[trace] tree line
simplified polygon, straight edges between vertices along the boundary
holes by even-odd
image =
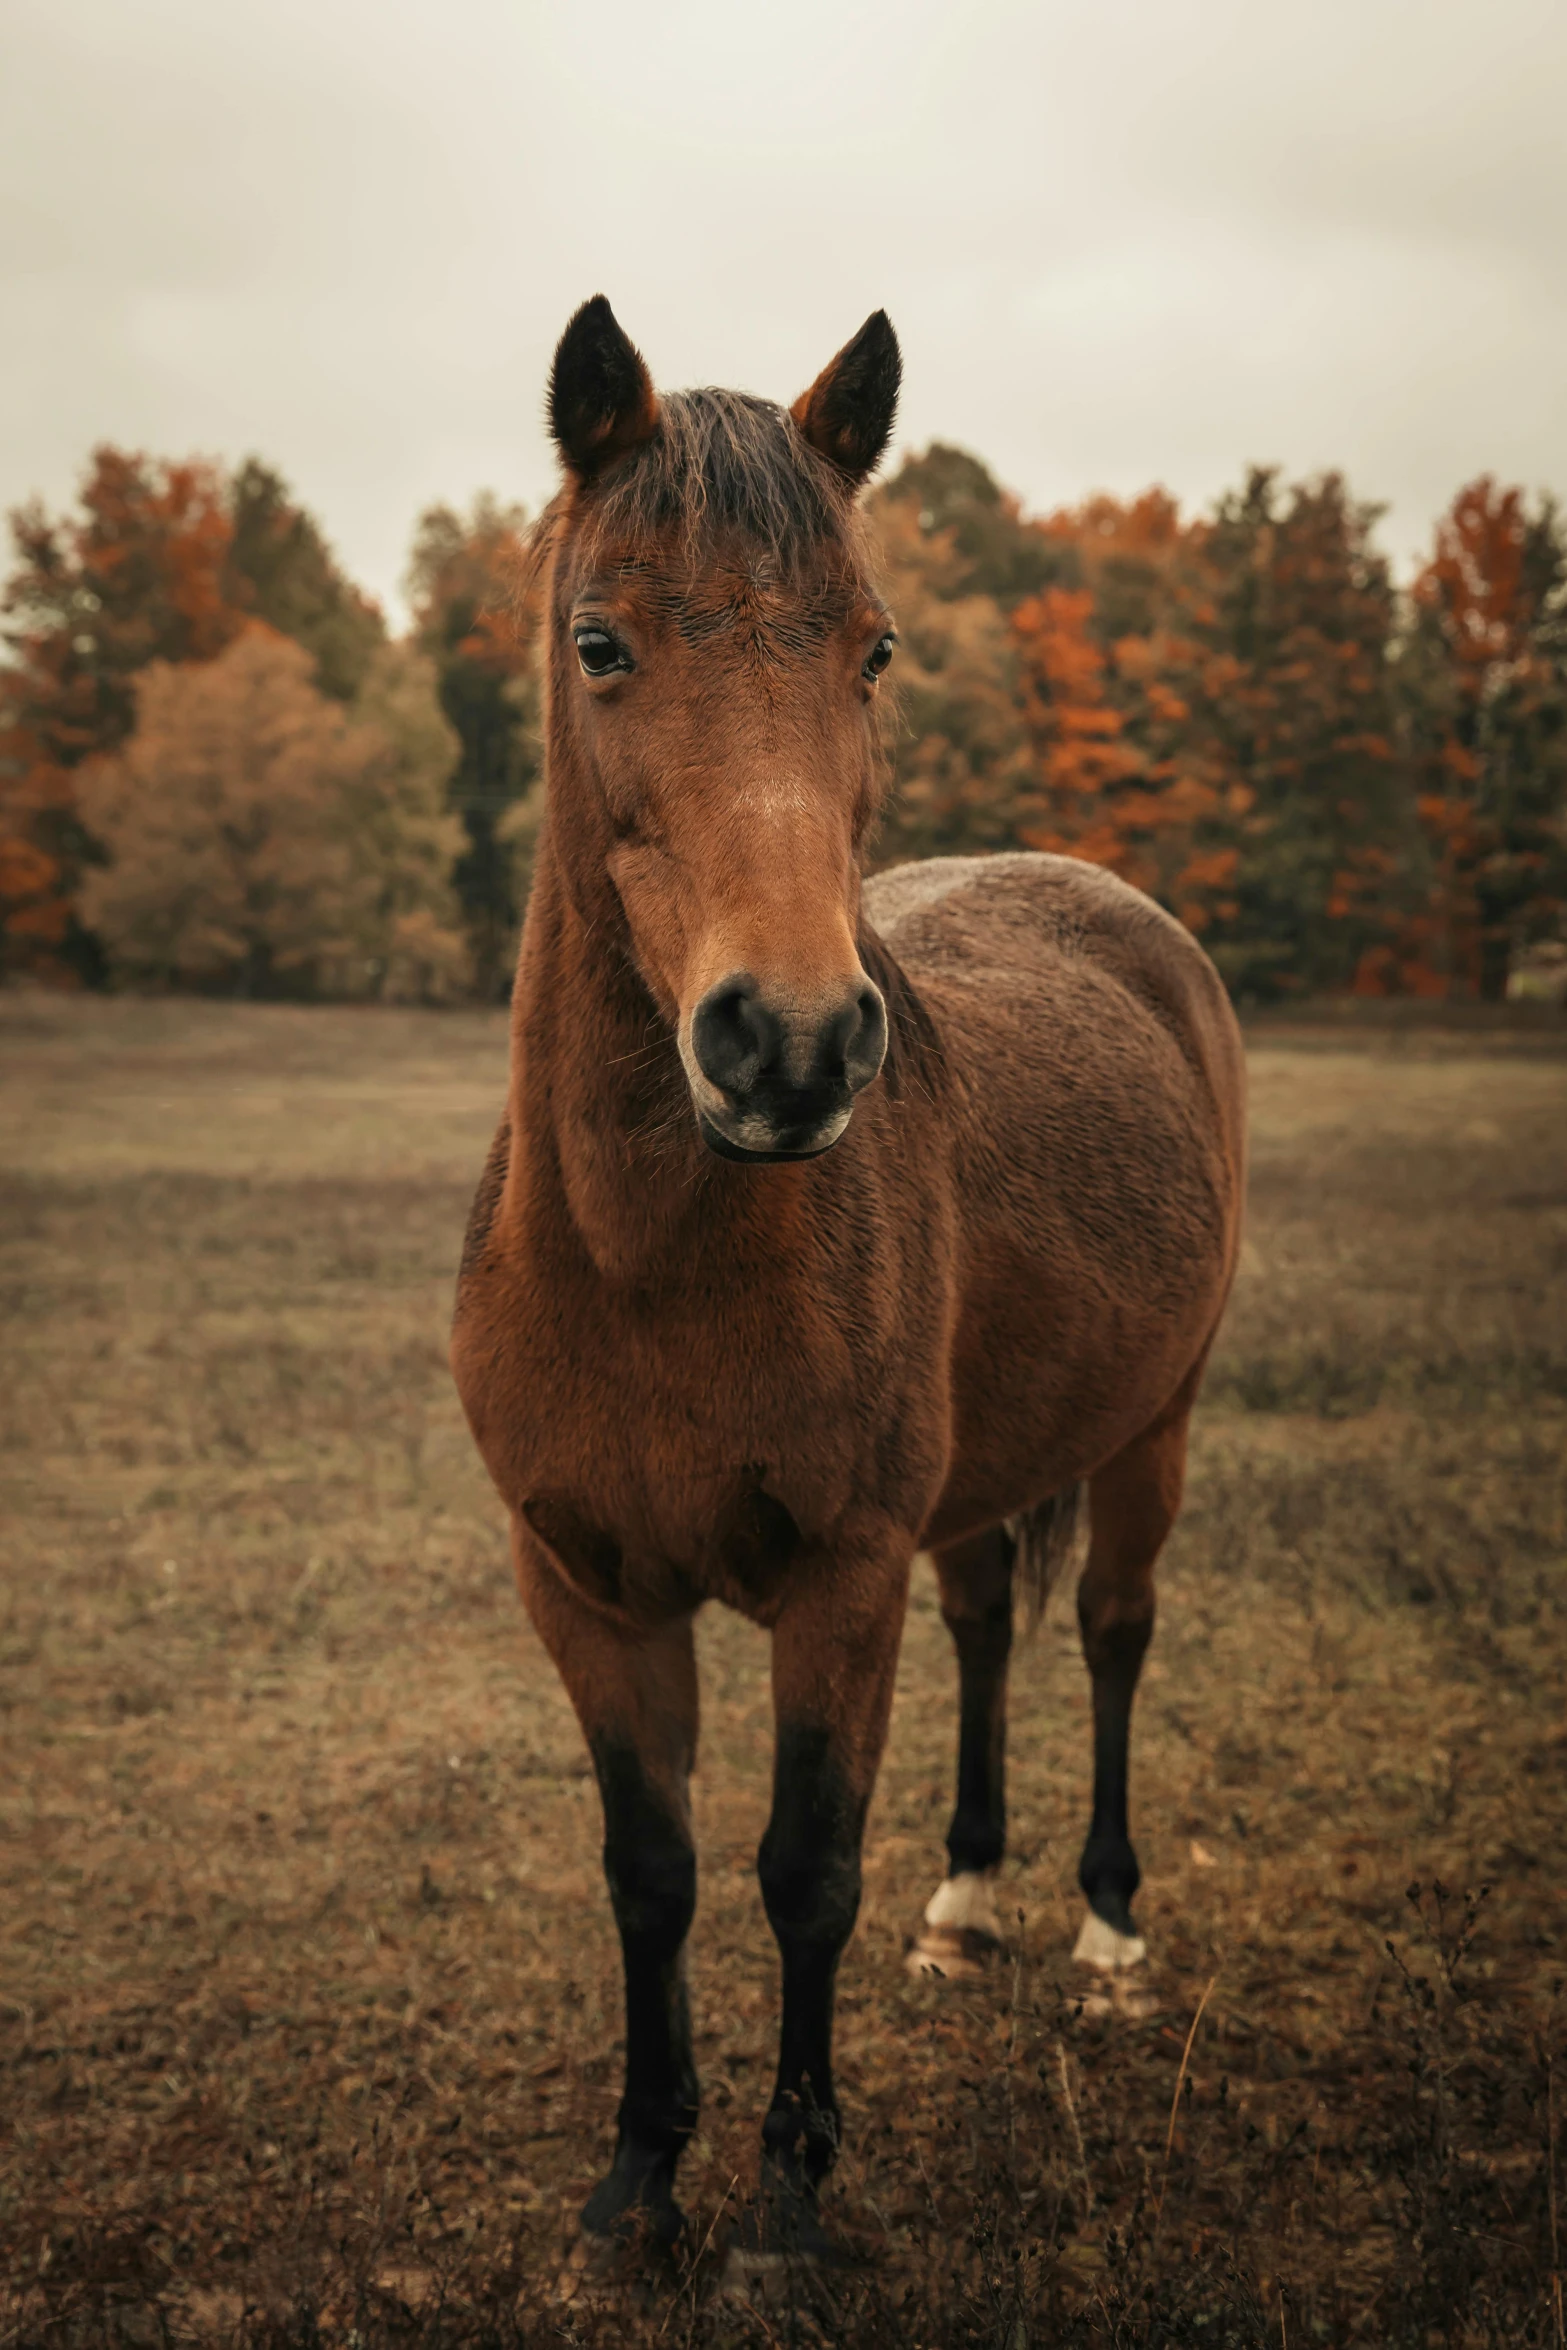
[[[905,464],[872,498],[901,645],[889,745],[897,776],[879,859],[1018,847],[1054,849],[1108,865],[1154,894],[1198,934],[1238,997],[1265,1000],[1328,992],[1496,997],[1530,949],[1559,937],[1567,901],[1567,529],[1553,501],[1483,478],[1457,493],[1413,582],[1399,590],[1373,540],[1377,509],[1354,500],[1337,474],[1291,484],[1263,467],[1195,518],[1158,490],[1030,518],[972,455],[938,444]],[[540,694],[521,510],[481,496],[467,513],[436,505],[417,523],[406,580],[413,625],[396,641],[276,472],[254,458],[234,471],[98,449],[73,513],[15,512],[0,675],[0,946],[5,966],[91,983],[422,1000],[505,993],[541,814]]]

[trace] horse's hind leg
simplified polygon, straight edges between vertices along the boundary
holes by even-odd
[[[1008,1668],[1012,1641],[1015,1538],[1000,1526],[933,1553],[942,1614],[955,1646],[959,1668],[960,1716],[956,1805],[947,1836],[949,1872],[926,1907],[922,1929],[906,1960],[911,1974],[939,1979],[974,1973],[1002,1946],[993,1885],[1005,1845],[1005,1754]]]
[[[1090,1479],[1091,1541],[1076,1600],[1083,1648],[1092,1683],[1094,1772],[1092,1818],[1078,1873],[1089,1909],[1073,1955],[1081,1962],[1113,1975],[1135,1966],[1147,1955],[1130,1913],[1140,1874],[1128,1827],[1129,1739],[1133,1699],[1155,1617],[1154,1568],[1181,1503],[1189,1408],[1184,1400],[1178,1413],[1147,1431]]]

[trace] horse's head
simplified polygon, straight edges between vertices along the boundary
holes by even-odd
[[[609,875],[644,982],[675,1033],[703,1139],[729,1159],[805,1158],[828,1148],[847,1127],[855,1094],[877,1076],[887,1046],[886,1008],[858,953],[860,850],[882,793],[875,701],[893,646],[892,622],[865,563],[854,498],[888,442],[901,372],[895,335],[878,311],[789,411],[731,392],[657,395],[642,360],[600,296],[574,316],[555,355],[548,412],[568,478],[554,527],[549,682],[552,824]]]

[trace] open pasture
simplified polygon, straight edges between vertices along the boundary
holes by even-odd
[[[504,1087],[502,1017],[11,997],[0,998],[3,1572],[0,1621],[0,2344],[612,2341],[785,2341],[795,2321],[726,2312],[706,2292],[714,2252],[648,2300],[597,2318],[538,2307],[611,2132],[621,2001],[592,1784],[568,1706],[513,1597],[498,1507],[464,1430],[443,1359],[450,1290],[467,1207]],[[1252,1035],[1254,1167],[1246,1263],[1209,1381],[1134,1730],[1134,1819],[1159,2012],[1144,2020],[1083,2014],[1069,1964],[1088,1788],[1087,1691],[1067,1592],[1015,1657],[1007,1916],[1016,1920],[1016,1963],[956,1990],[908,1980],[903,1944],[940,1872],[955,1743],[955,1674],[928,1575],[917,1580],[839,2015],[848,2140],[833,2205],[869,2263],[825,2338],[868,2343],[1556,2344],[1567,2221],[1567,1835],[1567,1050],[1549,1033],[1268,1029]],[[771,1762],[765,1643],[736,1619],[706,1621],[694,2006],[706,2106],[681,2185],[700,2248],[747,2189],[771,2074],[776,1965],[752,1871]]]

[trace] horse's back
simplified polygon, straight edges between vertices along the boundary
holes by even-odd
[[[879,933],[901,958],[928,969],[1023,971],[1066,954],[1102,952],[1107,942],[1126,942],[1141,952],[1207,964],[1188,933],[1145,894],[1102,867],[1062,855],[1024,851],[936,858],[897,866],[867,878],[863,901]]]
[[[1018,852],[934,859],[881,872],[865,884],[865,908],[878,933],[933,1008],[947,1009],[952,1046],[961,1062],[973,1021],[999,1022],[1015,1046],[1010,1074],[1027,1088],[1088,1053],[1112,1075],[1121,1068],[1129,1078],[1164,1038],[1209,1093],[1227,1144],[1244,1148],[1244,1062],[1234,1014],[1213,966],[1187,930],[1150,898],[1101,867],[1054,854]],[[984,1075],[1010,1091],[1008,1070],[993,1066]]]

